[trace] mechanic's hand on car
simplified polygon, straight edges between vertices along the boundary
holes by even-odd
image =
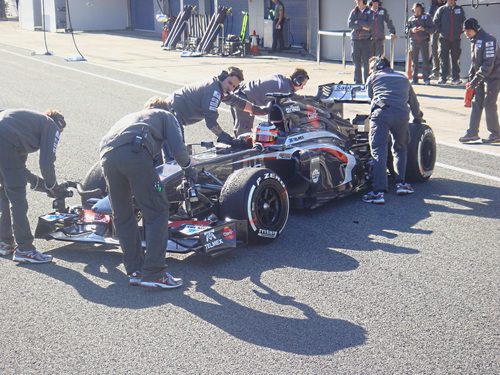
[[[193,184],[197,182],[199,171],[195,168],[190,165],[185,168],[183,168],[184,175],[186,179],[187,179]]]
[[[264,106],[262,106],[252,105],[252,113],[253,115],[262,116],[269,114],[270,110],[268,107]]]
[[[218,136],[217,141],[217,142],[226,144],[231,145],[231,144],[234,140],[234,138],[232,136],[225,132],[223,132]]]
[[[67,189],[67,185],[65,183],[61,183],[61,184],[56,183],[51,189],[48,189],[47,195],[52,198],[57,199],[66,198],[68,195]]]

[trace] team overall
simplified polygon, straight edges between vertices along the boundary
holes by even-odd
[[[362,11],[356,6],[351,12],[348,21],[348,27],[352,30],[351,35],[352,59],[354,66],[354,83],[361,83],[365,82],[369,74],[369,66],[368,62],[371,56],[372,48],[371,43],[373,20],[373,12],[367,7]],[[362,29],[364,27],[369,28],[369,30]]]
[[[430,74],[430,65],[429,46],[430,36],[434,30],[434,25],[430,15],[423,13],[419,16],[414,15],[409,18],[407,25],[410,37],[410,49],[412,54],[413,76],[413,81],[414,83],[418,82],[419,64],[419,56],[421,53],[422,59],[422,65],[423,71],[422,77],[424,82],[429,80]],[[416,27],[423,27],[424,31],[414,33],[410,30]]]
[[[146,109],[141,111],[127,115],[117,122],[101,140],[100,149],[101,163],[109,192],[109,196],[112,209],[115,229],[123,252],[126,271],[129,275],[137,271],[142,272],[144,281],[152,281],[162,276],[165,271],[165,257],[168,234],[169,203],[155,167],[155,162],[160,156],[163,144],[167,143],[177,163],[182,167],[190,166],[190,159],[184,143],[180,125],[172,114],[162,109]],[[145,254],[142,248],[140,235],[132,197],[133,197],[143,216],[147,246]],[[144,139],[142,145],[136,142],[138,136]]]
[[[372,41],[372,56],[379,56],[384,54],[385,28],[385,23],[386,23],[390,33],[395,35],[396,31],[393,23],[386,9],[380,6],[377,11],[372,10],[373,16]]]

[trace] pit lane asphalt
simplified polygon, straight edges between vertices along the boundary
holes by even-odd
[[[155,291],[127,286],[120,251],[58,242],[36,241],[38,248],[55,256],[55,264],[23,266],[0,257],[1,338],[0,373],[180,373],[381,374],[500,373],[498,240],[500,233],[499,182],[438,167],[429,183],[416,185],[416,194],[401,198],[389,193],[385,207],[363,204],[358,195],[332,203],[314,212],[293,212],[282,236],[272,245],[239,249],[214,260],[192,255],[171,257],[168,262],[170,272],[183,278],[186,285],[179,290]],[[85,64],[68,64],[55,57],[38,56],[32,59],[0,51],[1,78],[0,107],[26,107],[42,111],[49,107],[62,109],[68,122],[59,147],[56,167],[61,178],[80,180],[98,157],[97,144],[109,127],[123,115],[141,108],[146,99],[156,93],[169,93],[178,86],[153,79]],[[498,157],[439,145],[439,163],[499,177]],[[34,228],[37,216],[50,211],[50,200],[41,194],[29,193],[30,219]],[[185,128],[187,140],[213,139],[202,123]],[[219,115],[224,128],[230,129],[231,117],[226,110]],[[29,166],[37,172],[37,157],[29,157]],[[27,57],[27,51],[4,47],[14,53]]]

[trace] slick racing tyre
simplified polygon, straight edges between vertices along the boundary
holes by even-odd
[[[285,185],[279,176],[271,170],[262,168],[245,168],[232,173],[223,186],[219,200],[221,218],[230,218],[248,221],[248,242],[254,244],[270,242],[279,236],[286,224],[289,214],[289,199]]]
[[[85,195],[81,197],[82,199],[82,206],[86,206],[87,199],[92,198],[101,198],[106,195],[106,184],[101,165],[99,160],[91,168],[85,177],[82,183],[82,190],[89,191],[97,189],[101,189],[102,195],[97,195],[97,194],[90,196]]]
[[[406,180],[410,182],[425,182],[430,178],[433,172],[436,160],[436,143],[434,134],[431,128],[427,125],[424,124],[410,123],[410,142],[408,146],[406,176]]]

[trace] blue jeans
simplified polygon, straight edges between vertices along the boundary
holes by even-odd
[[[389,136],[392,135],[392,149],[394,156],[394,164],[396,175],[396,183],[404,182],[407,159],[407,146],[409,142],[409,115],[406,111],[394,110],[386,107],[383,109],[377,109],[373,111],[370,120],[370,131],[369,138],[373,163],[373,181],[372,185],[374,191],[388,191],[387,164]]]

